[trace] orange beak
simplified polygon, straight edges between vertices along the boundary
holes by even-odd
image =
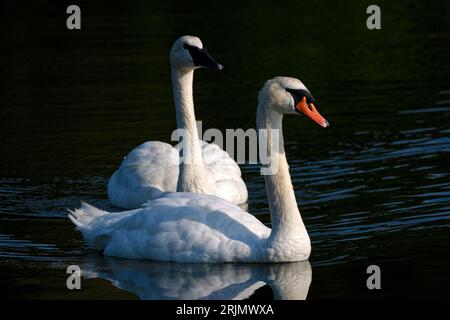
[[[307,103],[306,98],[307,97],[303,97],[302,99],[296,106],[297,111],[301,112],[302,113],[321,126],[325,128],[329,126],[329,124],[327,120],[318,112],[313,103]]]

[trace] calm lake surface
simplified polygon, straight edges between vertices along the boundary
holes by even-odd
[[[292,290],[309,299],[344,298],[449,298],[450,272],[450,2],[438,1],[378,1],[382,11],[382,30],[368,31],[365,24],[369,2],[314,2],[260,3],[199,2],[120,4],[81,2],[82,30],[66,30],[66,5],[43,0],[22,7],[15,1],[2,2],[0,25],[2,32],[0,135],[0,296],[13,299],[176,299],[283,298]],[[173,40],[184,34],[198,35],[211,54],[226,67],[222,73],[199,69],[195,75],[196,118],[203,120],[203,128],[254,128],[258,93],[265,80],[277,75],[300,77],[315,97],[319,109],[332,125],[325,130],[303,117],[288,117],[284,120],[286,149],[298,202],[313,244],[309,263],[274,265],[186,265],[104,258],[86,250],[81,235],[67,218],[67,210],[79,206],[80,200],[108,209],[106,182],[129,150],[147,140],[169,141],[176,124],[172,99],[168,53]],[[249,210],[270,226],[264,180],[257,165],[242,165],[242,171],[249,190]],[[66,290],[66,268],[75,263],[85,271],[81,291]],[[375,263],[382,271],[382,290],[368,290],[366,268]]]

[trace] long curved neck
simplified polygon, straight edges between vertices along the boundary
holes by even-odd
[[[310,241],[298,208],[292,184],[284,148],[282,128],[283,115],[275,110],[268,104],[260,103],[257,113],[257,127],[260,134],[264,139],[260,139],[260,148],[262,143],[267,143],[267,150],[270,161],[268,165],[272,167],[272,172],[264,176],[270,211],[272,226],[272,231],[269,241],[282,241],[293,237],[297,238],[302,237]],[[268,133],[261,135],[261,132]]]
[[[182,140],[180,144],[180,154],[179,175],[177,187],[177,192],[192,192],[205,193],[207,188],[207,182],[198,133],[194,110],[193,93],[193,80],[194,70],[182,70],[172,67],[172,78],[173,92],[176,110],[176,116],[177,126],[181,131]]]

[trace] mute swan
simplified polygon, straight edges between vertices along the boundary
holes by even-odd
[[[218,196],[236,204],[241,204],[247,201],[248,195],[246,186],[241,177],[241,172],[238,165],[228,154],[215,144],[211,144],[201,141],[197,138],[197,126],[194,111],[193,95],[192,91],[194,70],[201,67],[222,70],[222,65],[216,62],[207,52],[199,38],[191,36],[184,36],[175,41],[170,52],[173,92],[175,104],[177,125],[179,129],[184,129],[186,138],[184,149],[194,155],[198,155],[195,170],[188,170],[187,182],[183,191],[209,194]],[[142,144],[131,151],[125,158],[120,167],[111,177],[108,184],[108,196],[111,203],[121,208],[130,209],[141,207],[148,201],[162,196],[166,192],[177,192],[177,183],[179,176],[179,150],[167,143],[156,141],[150,141]]]
[[[129,258],[184,262],[279,262],[302,261],[308,259],[311,249],[309,237],[298,208],[283,147],[282,124],[283,114],[303,113],[323,127],[327,127],[328,123],[315,108],[312,97],[306,87],[297,79],[285,77],[277,77],[266,82],[259,95],[259,102],[257,112],[257,130],[266,129],[268,133],[266,141],[271,161],[278,161],[278,169],[270,175],[264,175],[272,224],[272,230],[259,221],[256,217],[229,202],[215,196],[193,193],[169,193],[162,197],[149,202],[146,207],[134,210],[108,214],[87,204],[69,214],[70,218],[82,233],[91,248],[103,251],[105,255]],[[271,131],[279,129],[279,147],[275,149],[276,142]],[[181,167],[188,166],[180,162]]]

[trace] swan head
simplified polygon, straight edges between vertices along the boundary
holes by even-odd
[[[301,81],[295,78],[287,77],[276,77],[267,81],[260,92],[259,99],[264,105],[269,106],[277,112],[283,114],[298,114],[306,116],[321,126],[325,128],[329,126],[328,122],[317,110],[315,106],[315,100],[306,87]]]
[[[202,41],[197,37],[191,36],[183,36],[176,40],[171,49],[170,54],[170,58],[172,66],[179,69],[188,71],[203,67],[216,70],[222,70],[223,66],[214,59],[207,51],[203,46]]]

